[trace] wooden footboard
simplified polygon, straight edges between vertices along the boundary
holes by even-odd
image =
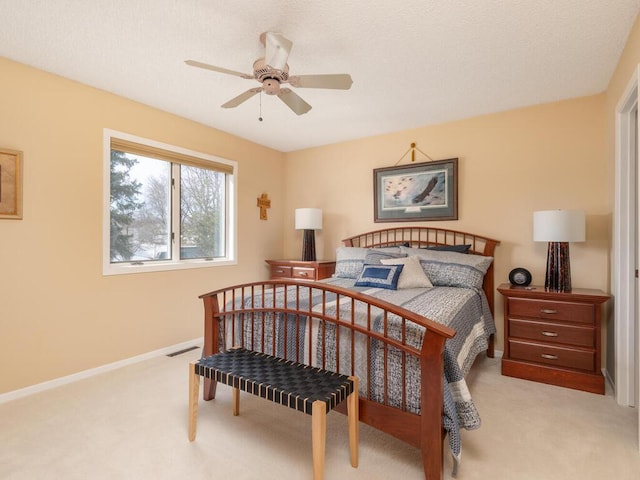
[[[426,480],[441,479],[443,467],[443,356],[445,341],[455,335],[455,331],[396,305],[353,291],[329,284],[276,280],[239,285],[213,291],[200,296],[204,302],[205,314],[204,355],[209,356],[232,345],[359,377],[360,384],[360,420],[421,449]],[[419,414],[412,412],[408,393],[411,387],[407,367],[412,364],[418,368],[420,381]],[[425,328],[421,348],[410,345],[410,333],[415,331],[417,325]],[[206,378],[203,397],[206,401],[215,397],[215,383]],[[400,371],[391,371],[390,365],[395,365]],[[378,363],[377,371],[371,364],[372,360]]]

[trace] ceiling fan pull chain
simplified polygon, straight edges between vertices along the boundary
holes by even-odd
[[[261,122],[263,121],[262,114],[262,92],[260,92],[259,101],[259,121]]]

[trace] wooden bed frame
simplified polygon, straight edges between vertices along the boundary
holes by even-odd
[[[292,328],[300,328],[300,318],[320,321],[324,332],[324,325],[337,325],[335,336],[338,342],[342,331],[351,347],[347,354],[336,353],[336,370],[340,369],[340,361],[351,365],[351,375],[354,375],[354,343],[363,339],[368,351],[373,342],[383,346],[384,360],[383,370],[384,398],[374,400],[370,389],[359,398],[359,420],[421,449],[425,479],[434,480],[443,478],[443,444],[445,432],[443,428],[443,354],[446,340],[454,336],[456,331],[403,308],[361,293],[324,283],[287,280],[267,280],[218,289],[200,296],[204,303],[204,357],[219,352],[226,336],[236,339],[235,322],[222,322],[224,316],[233,315],[242,319],[241,329],[250,328],[254,325],[275,325],[274,314],[293,314]],[[470,253],[492,257],[498,241],[474,234],[437,228],[412,226],[391,228],[369,232],[342,240],[346,246],[363,247],[383,247],[407,242],[413,247],[471,244]],[[421,389],[420,414],[411,413],[407,408],[405,380],[405,366],[408,357],[414,357],[420,366]],[[284,356],[309,365],[319,352],[322,359],[321,367],[325,368],[325,334],[320,348],[310,340],[302,346],[298,340],[287,342],[285,327]],[[372,330],[370,318],[365,322],[356,322],[353,313],[347,319],[341,318],[340,308],[332,315],[325,308],[326,297],[337,295],[338,305],[349,303],[352,312],[364,308],[371,318],[372,308],[383,318],[383,331]],[[388,395],[387,352],[402,356],[402,397],[400,407],[392,406]],[[405,330],[408,321],[425,327],[422,349],[418,350],[405,342]],[[267,353],[275,352],[276,340],[263,334],[261,340],[241,340],[241,347]],[[493,265],[484,278],[484,290],[493,314]],[[265,295],[285,286],[288,300],[285,304],[265,301]],[[310,310],[302,300],[312,295],[321,295],[323,307]],[[216,383],[205,378],[203,398],[209,400],[215,397]],[[388,319],[393,319],[393,325],[400,325],[401,339],[387,333]],[[493,338],[487,354],[493,356]],[[309,352],[303,356],[300,352],[304,346]],[[247,303],[241,299],[256,299]],[[286,344],[294,344],[288,351]],[[366,385],[372,384],[367,377]],[[266,297],[275,299],[275,295]]]

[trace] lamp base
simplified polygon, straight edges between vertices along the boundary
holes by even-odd
[[[548,242],[547,265],[545,283],[545,289],[549,291],[562,292],[570,292],[572,288],[571,284],[570,265],[569,242]]]
[[[311,229],[305,229],[303,233],[303,240],[302,261],[316,261],[315,240],[315,231]]]

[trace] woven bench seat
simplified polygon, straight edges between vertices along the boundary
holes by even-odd
[[[199,384],[200,376],[232,386],[233,392],[233,415],[239,415],[239,390],[244,391],[276,403],[289,407],[312,416],[312,435],[314,474],[314,480],[321,480],[324,475],[324,458],[326,433],[326,414],[343,401],[347,399],[351,465],[357,468],[358,458],[358,381],[356,377],[350,377],[333,372],[241,348],[234,348],[190,363],[189,436],[190,441],[195,440],[196,430]]]

